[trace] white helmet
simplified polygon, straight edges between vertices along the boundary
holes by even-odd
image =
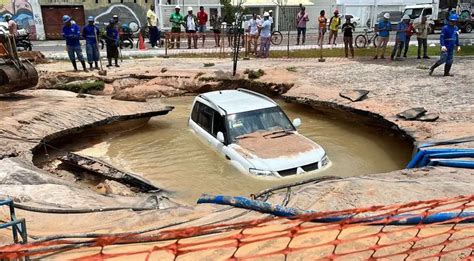
[[[180,9],[180,7],[181,6],[177,5],[176,4],[175,9]]]
[[[390,19],[390,14],[389,13],[385,13],[383,17],[386,19]]]
[[[410,19],[409,15],[405,14],[402,18],[402,20],[410,20]]]
[[[267,17],[269,16],[269,12],[264,12],[264,15],[262,16]]]
[[[190,5],[187,9],[188,13],[190,11],[193,11],[193,9]]]

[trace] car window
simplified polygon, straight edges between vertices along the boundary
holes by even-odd
[[[213,109],[206,105],[201,103],[199,106],[199,112],[197,124],[200,126],[209,133],[211,133],[212,129],[212,123],[214,111]]]
[[[218,132],[222,132],[224,135],[224,137],[226,137],[226,133],[225,120],[224,116],[221,116],[219,113],[215,112],[214,111],[213,124],[212,136],[216,137]]]
[[[192,121],[195,121],[193,122],[198,123],[199,108],[201,103],[199,102],[195,102],[192,112],[191,117]]]
[[[426,9],[425,8],[423,13],[425,13],[423,15],[425,16],[432,15],[432,9],[430,8]]]

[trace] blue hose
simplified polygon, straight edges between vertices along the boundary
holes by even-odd
[[[423,166],[427,166],[432,158],[469,158],[474,157],[474,150],[472,151],[460,151],[454,152],[440,153],[428,154],[424,155],[424,156],[418,165]]]
[[[432,166],[443,166],[450,167],[465,168],[474,169],[474,161],[464,160],[433,160],[427,165]]]
[[[273,205],[269,203],[260,201],[253,200],[243,197],[237,196],[237,197],[218,195],[215,196],[203,194],[196,203],[200,204],[207,203],[233,206],[239,208],[247,209],[282,217],[293,217],[305,214],[315,214],[315,211],[305,211],[294,208],[286,207],[278,205]],[[396,219],[388,224],[390,225],[408,225],[427,224],[450,221],[455,218],[465,218],[461,223],[474,223],[474,212],[463,212],[461,213],[436,213],[425,217],[406,214],[401,215],[389,216],[368,217],[355,221],[350,222],[353,223],[383,222],[384,218]],[[351,216],[336,216],[334,217],[322,218],[311,220],[314,222],[320,222],[324,223],[329,222],[339,222],[351,218]]]
[[[442,154],[453,153],[451,157],[455,158],[457,153],[474,153],[474,149],[468,149],[446,148],[433,148],[431,149],[427,149],[418,151],[413,157],[411,161],[408,164],[406,168],[409,169],[417,167],[422,167],[426,166],[429,162],[430,155],[437,154]]]

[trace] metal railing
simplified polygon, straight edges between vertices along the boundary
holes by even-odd
[[[13,238],[14,243],[19,243],[26,244],[28,241],[26,225],[26,222],[24,218],[18,219],[16,217],[13,199],[5,199],[7,200],[0,201],[0,206],[7,206],[9,207],[10,217],[10,221],[5,223],[0,223],[0,229],[4,229],[10,227],[12,228],[12,232]],[[18,234],[19,234],[21,238],[21,242],[20,243],[19,238]]]

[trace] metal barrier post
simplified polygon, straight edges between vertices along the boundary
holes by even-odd
[[[325,59],[323,57],[323,49],[324,35],[322,35],[320,45],[320,58],[317,60],[320,62],[325,62]]]
[[[169,35],[166,31],[164,34],[165,34],[165,39],[164,43],[165,47],[165,55],[162,57],[166,58],[169,58],[168,53],[168,47],[169,39]]]

